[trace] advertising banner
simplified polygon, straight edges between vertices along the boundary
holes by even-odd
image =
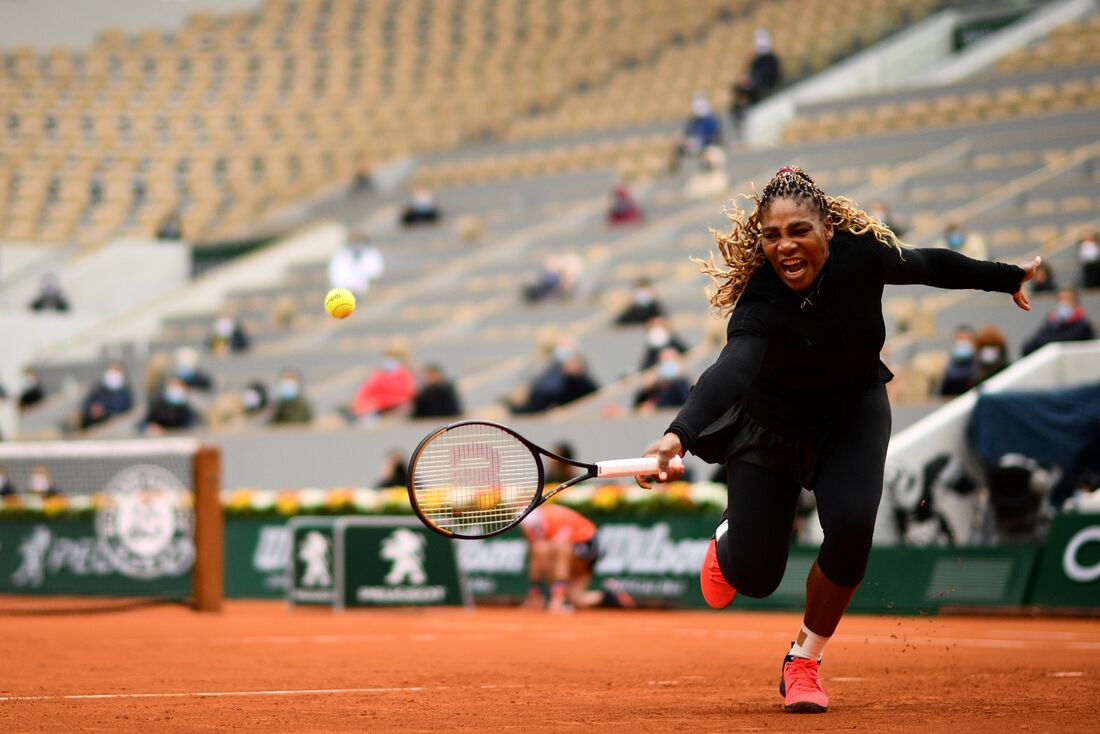
[[[458,567],[453,541],[427,530],[417,519],[405,516],[387,517],[347,517],[337,520],[334,526],[336,609],[402,606],[463,606],[472,603],[463,576]]]
[[[287,548],[288,554],[285,558],[287,599],[291,604],[310,605],[333,605],[336,599],[335,526],[339,518],[328,516],[302,516],[293,518],[286,525]]]
[[[1042,557],[1030,603],[1043,606],[1100,609],[1100,513],[1062,513],[1054,519]]]

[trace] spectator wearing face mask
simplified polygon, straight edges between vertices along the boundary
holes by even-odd
[[[313,417],[312,406],[304,394],[302,375],[294,370],[283,370],[280,375],[276,386],[274,407],[270,423],[276,425],[301,424],[307,424],[311,422]]]
[[[906,230],[900,223],[895,220],[891,213],[888,204],[884,201],[878,200],[873,202],[868,210],[868,214],[873,218],[886,226],[893,231],[896,236],[902,237]]]
[[[267,388],[261,381],[255,380],[248,383],[240,393],[240,403],[243,408],[246,415],[251,416],[258,414],[268,407],[269,401]]]
[[[46,391],[36,370],[32,368],[26,368],[23,373],[20,380],[19,409],[23,411],[40,403],[46,399]]]
[[[354,420],[369,419],[395,411],[410,405],[416,393],[415,378],[407,363],[407,356],[400,350],[389,350],[384,354],[380,366],[360,385],[350,409],[350,417]]]
[[[0,465],[0,497],[4,497],[12,495],[16,493],[16,489],[9,476],[6,469],[3,465]]]
[[[939,394],[945,396],[961,395],[976,384],[978,371],[977,365],[974,330],[969,326],[962,325],[955,328],[952,345],[939,389]]]
[[[1080,240],[1077,247],[1077,252],[1080,269],[1081,287],[1086,288],[1100,288],[1100,234],[1094,232]]]
[[[639,369],[645,370],[655,365],[662,350],[671,347],[681,354],[687,351],[688,347],[677,335],[673,333],[663,317],[654,317],[647,321],[645,335],[645,350],[643,354]]]
[[[709,100],[705,92],[698,91],[693,96],[691,106],[691,115],[685,122],[682,136],[673,148],[669,165],[670,172],[676,172],[679,168],[682,159],[686,156],[698,157],[710,146],[722,145],[721,123],[717,115],[713,113]]]
[[[569,403],[598,390],[599,386],[589,373],[585,360],[576,350],[575,343],[569,338],[561,338],[555,345],[550,363],[544,371],[538,375],[528,388],[526,398],[521,401],[508,402],[511,411],[516,414],[538,413]]]
[[[142,425],[143,430],[150,435],[159,435],[166,431],[187,429],[198,425],[199,421],[198,414],[191,405],[188,387],[182,378],[175,375],[165,380],[165,384],[158,398],[150,405]]]
[[[44,497],[51,497],[59,494],[59,490],[48,467],[42,465],[38,465],[32,468],[28,479],[27,488],[28,493]]]
[[[207,346],[213,354],[240,353],[247,351],[250,345],[250,339],[239,320],[228,314],[222,314],[213,323],[210,335],[207,340]]]
[[[944,243],[945,247],[974,259],[988,260],[988,249],[983,238],[977,235],[968,232],[963,223],[953,222],[948,224],[944,231]]]
[[[1010,364],[1008,356],[1008,347],[1006,335],[993,325],[985,325],[976,335],[974,341],[976,351],[977,365],[976,383],[981,383],[998,373]]]
[[[404,209],[401,218],[401,223],[407,227],[422,225],[429,225],[437,223],[442,216],[439,208],[436,204],[431,190],[426,188],[418,188],[413,191],[411,202]]]
[[[384,272],[384,263],[383,256],[375,247],[371,246],[365,230],[356,230],[350,234],[345,245],[331,257],[328,267],[329,288],[345,288],[357,296],[362,296],[367,293],[371,282],[379,278]]]
[[[684,377],[680,354],[675,348],[667,347],[660,352],[654,373],[649,375],[634,397],[634,409],[641,413],[647,413],[657,409],[681,407],[687,399],[690,389],[687,379]]]
[[[36,312],[53,311],[64,313],[70,311],[70,305],[61,288],[60,281],[55,274],[49,273],[42,276],[39,292],[29,305],[29,309]]]
[[[209,374],[200,368],[199,363],[200,358],[198,351],[190,347],[180,347],[175,354],[175,362],[173,368],[173,375],[183,381],[187,388],[192,390],[209,391],[213,389],[213,379]]]
[[[1055,308],[1051,311],[1035,334],[1024,343],[1022,352],[1025,356],[1049,343],[1056,342],[1086,341],[1094,338],[1094,328],[1078,298],[1077,290],[1070,288],[1063,288],[1057,293]]]
[[[651,281],[647,278],[640,278],[635,283],[631,302],[615,319],[614,323],[619,326],[625,326],[637,324],[643,324],[656,317],[664,316],[664,310],[657,298]]]
[[[114,416],[124,414],[130,411],[134,404],[132,392],[124,366],[116,361],[108,364],[99,380],[85,398],[80,411],[80,429],[85,430],[107,421]]]

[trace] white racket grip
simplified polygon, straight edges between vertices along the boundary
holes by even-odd
[[[596,463],[598,477],[632,477],[638,475],[656,475],[658,471],[658,463],[656,457],[644,457],[644,458],[609,460]],[[670,462],[670,467],[682,467],[682,461],[680,457],[673,457]]]

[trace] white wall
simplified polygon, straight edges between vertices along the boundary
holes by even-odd
[[[258,7],[261,0],[0,0],[0,48],[5,49],[20,45],[29,45],[41,50],[54,46],[86,47],[91,45],[95,36],[101,29],[112,26],[119,27],[130,33],[150,28],[176,29],[182,26],[185,19],[195,11],[209,9],[221,13]]]

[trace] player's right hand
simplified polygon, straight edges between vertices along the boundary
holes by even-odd
[[[662,438],[650,445],[642,456],[655,456],[658,461],[658,476],[636,476],[636,480],[639,486],[649,489],[652,483],[665,483],[679,480],[684,474],[684,466],[670,466],[669,463],[674,456],[683,456],[684,452],[679,436],[671,432],[665,434]]]

